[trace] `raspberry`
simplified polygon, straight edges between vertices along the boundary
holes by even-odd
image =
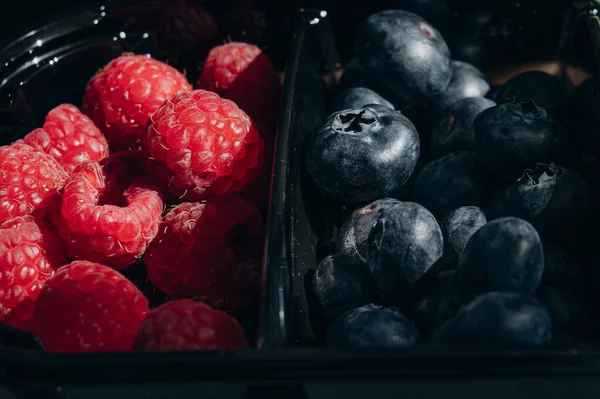
[[[82,109],[104,133],[112,149],[124,149],[137,147],[142,136],[147,122],[151,114],[161,106],[169,96],[182,92],[190,91],[191,87],[184,75],[168,65],[152,58],[141,55],[123,55],[111,61],[91,79],[86,88],[83,100]]]
[[[133,347],[136,350],[187,350],[210,349],[240,349],[249,347],[242,326],[233,318],[223,311],[215,310],[203,303],[186,299],[168,302],[151,310],[147,317],[141,324],[136,335]]]
[[[164,218],[164,226],[146,252],[144,259],[149,278],[161,290],[175,298],[199,298],[213,306],[221,305],[226,308],[244,308],[256,298],[259,289],[260,265],[262,254],[264,231],[262,220],[256,208],[240,198],[232,196],[223,198],[214,197],[200,203],[184,203],[173,208]]]
[[[19,216],[30,214],[34,211],[41,214],[46,208],[52,195],[63,185],[68,176],[66,172],[54,158],[28,145],[21,143],[15,143],[9,146],[0,146],[0,222]]]
[[[197,88],[215,92],[224,98],[232,100],[254,120],[273,130],[277,115],[277,107],[280,97],[280,82],[277,72],[270,58],[255,45],[241,42],[231,42],[214,48],[210,51],[204,64],[202,72],[196,84]]]
[[[100,131],[88,117],[80,112],[78,108],[69,104],[62,104],[50,111],[46,117],[43,127],[36,129],[24,137],[23,141],[27,144],[53,156],[63,167],[68,173],[72,173],[76,166],[85,161],[92,160],[99,161],[109,155],[108,146],[106,140]]]
[[[104,265],[85,261],[76,261],[61,268],[44,283],[39,296],[33,319],[34,331],[50,352],[78,352],[123,351],[131,349],[137,329],[148,313],[148,304],[146,299],[136,286],[116,271]]]
[[[55,199],[52,209],[52,218],[59,231],[59,235],[65,243],[69,257],[74,260],[87,260],[109,265],[117,269],[122,269],[132,264],[141,257],[150,242],[156,236],[160,222],[163,203],[158,188],[147,182],[147,178],[137,178],[122,160],[117,157],[101,165],[94,161],[85,162],[78,167],[67,181],[61,195]]]
[[[142,143],[142,148],[146,157],[146,169],[162,183],[163,187],[174,195],[187,200],[200,200],[214,194],[224,194],[240,190],[251,180],[255,179],[260,173],[264,157],[264,142],[251,119],[231,101],[220,98],[217,94],[202,90],[198,90],[191,92],[181,93],[172,97],[152,116]]]
[[[68,263],[65,253],[57,236],[44,224],[30,215],[26,215],[7,220],[0,224],[0,320],[16,328],[24,328],[33,314],[34,306],[44,281],[53,274],[56,269]]]

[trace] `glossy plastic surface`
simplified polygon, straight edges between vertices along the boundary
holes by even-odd
[[[289,278],[277,287],[265,286],[271,295],[269,305],[271,309],[280,309],[278,320],[274,313],[270,312],[270,326],[281,325],[280,331],[270,330],[269,336],[277,335],[277,345],[297,347],[320,346],[323,342],[317,342],[322,327],[318,321],[311,318],[311,292],[307,283],[320,260],[334,250],[335,224],[340,215],[332,215],[328,209],[340,209],[323,197],[307,175],[303,159],[303,148],[306,138],[317,130],[327,115],[327,106],[336,87],[339,75],[338,71],[347,61],[351,51],[348,47],[359,21],[377,9],[375,4],[355,7],[350,11],[338,4],[333,11],[308,10],[301,13],[294,37],[292,64],[295,68],[286,74],[286,101],[291,113],[286,122],[282,120],[280,126],[280,138],[289,136],[287,153],[278,152],[277,161],[282,160],[276,167],[276,175],[286,175],[285,204],[279,204],[286,217],[281,221],[285,225],[286,241],[276,262],[267,262],[267,277],[287,270]],[[547,42],[528,52],[523,48],[518,60],[521,64],[545,61],[563,61],[561,65],[572,62],[582,65],[593,73],[597,73],[598,57],[598,31],[599,23],[595,4],[591,2],[564,3],[559,24],[547,26],[548,32]],[[497,63],[487,67],[498,67],[499,53],[489,58]],[[509,56],[507,65],[516,61],[514,54]],[[272,301],[278,301],[278,306],[273,305]],[[324,353],[330,352],[323,348]]]
[[[32,26],[23,26],[21,32],[12,32],[0,42],[0,145],[9,144],[42,125],[47,112],[61,103],[80,105],[86,84],[95,73],[112,59],[124,53],[148,54],[172,65],[185,73],[191,83],[195,82],[201,69],[201,64],[212,47],[231,40],[245,41],[257,44],[269,54],[279,70],[283,70],[287,54],[286,41],[288,25],[286,7],[266,1],[251,3],[236,0],[216,1],[157,0],[135,1],[109,1],[109,4],[97,4],[69,10],[59,10],[58,14],[46,17],[50,22],[30,21]],[[168,299],[152,287],[142,264],[129,267],[124,273],[149,297],[152,307]],[[234,313],[245,327],[251,342],[256,342],[258,307]],[[9,338],[9,342],[29,342],[25,346],[34,347],[38,344],[26,335],[18,339]],[[17,330],[8,329],[0,331],[0,338],[20,336]]]

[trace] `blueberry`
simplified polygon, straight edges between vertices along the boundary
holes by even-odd
[[[431,142],[433,154],[439,157],[461,150],[472,150],[473,146],[472,125],[477,115],[486,109],[493,107],[496,103],[484,97],[473,97],[460,100],[451,106],[443,117],[432,130]]]
[[[551,339],[551,319],[546,309],[535,298],[517,293],[490,292],[479,297],[463,307],[458,314],[436,329],[428,338],[428,342],[439,344],[461,345],[462,344],[510,346],[525,345],[541,345],[549,343]]]
[[[331,322],[345,312],[351,309],[378,301],[378,292],[375,284],[366,265],[358,259],[342,253],[329,256],[319,263],[313,281],[314,292],[318,300],[321,313],[326,321]]]
[[[531,102],[501,104],[487,109],[480,113],[475,119],[472,126],[474,147],[481,162],[500,178],[510,181],[520,177],[525,169],[542,162],[548,163],[554,161],[563,154],[566,143],[566,133],[559,123],[542,108]]]
[[[447,156],[432,162],[425,166],[416,179],[413,190],[413,200],[427,208],[437,217],[442,218],[450,211],[459,207],[468,205],[481,206],[487,201],[491,193],[491,185],[478,161],[474,152],[470,151],[462,151]]]
[[[380,289],[385,293],[397,295],[405,295],[420,282],[432,265],[442,256],[443,248],[443,240],[441,231],[437,222],[431,213],[421,205],[409,202],[403,202],[384,209],[381,213],[377,221],[371,230],[368,240],[368,264],[371,269],[372,274]]]
[[[466,62],[476,67],[481,68],[487,66],[488,53],[484,42],[479,39],[476,34],[470,31],[454,31],[444,34],[444,36],[454,60]]]
[[[472,9],[470,6],[468,9],[459,11],[455,13],[455,17],[457,21],[457,25],[462,26],[466,30],[475,34],[473,35],[477,37],[477,33],[493,18],[492,12],[487,9]]]
[[[327,334],[327,346],[344,348],[357,347],[372,347],[409,346],[417,345],[420,341],[419,333],[413,323],[402,314],[391,308],[382,308],[372,304],[347,311],[332,323]]]
[[[479,229],[471,238],[459,259],[456,271],[458,289],[466,300],[482,293],[494,291],[513,292],[525,294],[533,294],[539,285],[544,265],[542,241],[534,227],[526,221],[518,218],[508,217],[491,221]]]
[[[368,254],[368,240],[369,234],[373,226],[377,221],[382,211],[401,202],[395,199],[386,198],[375,201],[354,211],[344,224],[339,229],[337,242],[338,250],[344,253],[354,257],[366,263]]]
[[[591,194],[585,180],[576,173],[552,163],[548,165],[540,164],[533,169],[526,170],[521,178],[495,197],[485,210],[488,220],[506,216],[513,216],[526,220],[532,224],[544,239],[558,243],[563,243],[581,234],[581,229],[586,223],[591,213]]]
[[[566,252],[555,247],[548,243],[544,243],[544,268],[541,280],[541,286],[553,287],[565,292],[570,293],[581,298],[584,288],[582,277],[582,271],[580,265]]]
[[[437,28],[440,29],[444,28],[450,21],[452,15],[448,0],[387,0],[386,4],[387,8],[408,11],[418,15],[430,22]]]
[[[578,337],[588,337],[590,333],[591,320],[589,315],[586,310],[576,297],[552,287],[542,287],[537,291],[537,296],[540,301],[547,309],[552,321],[552,328],[555,333],[572,335]]]
[[[427,335],[437,327],[445,322],[456,314],[462,303],[461,298],[456,286],[454,271],[444,271],[434,276],[419,289],[412,304],[412,319],[423,335]]]
[[[458,260],[466,247],[467,243],[473,234],[487,223],[485,215],[480,208],[473,206],[465,206],[456,209],[447,214],[440,223],[440,227],[443,235],[444,243],[444,252],[442,260],[445,268],[455,269]]]
[[[533,100],[536,104],[552,114],[556,113],[565,100],[565,87],[559,79],[544,72],[538,71],[527,71],[519,74],[513,77],[503,84],[495,94],[494,99],[497,103],[505,103],[514,101],[523,102]]]
[[[346,65],[342,76],[340,81],[340,85],[342,88],[365,87],[371,88],[373,84],[372,80],[369,75],[361,64],[357,58],[352,58]]]
[[[330,115],[325,123],[307,142],[306,161],[308,171],[317,185],[332,198],[345,202],[368,201],[401,193],[403,184],[407,181],[415,166],[420,152],[419,137],[414,125],[401,113],[380,105],[371,105],[361,108],[337,112]]]
[[[472,65],[465,62],[457,61],[452,61],[452,77],[446,89],[438,95],[433,98],[432,102],[439,111],[445,111],[451,106],[462,99],[476,97],[482,97],[486,95],[490,88],[485,76],[481,71]]]
[[[339,93],[334,100],[331,111],[334,112],[350,109],[357,109],[372,104],[376,104],[384,106],[394,110],[394,106],[376,92],[370,89],[362,87],[355,87],[344,90]]]
[[[422,18],[409,12],[394,10],[387,10],[372,15],[368,18],[360,29],[356,39],[356,53],[362,64],[378,84],[387,86],[400,98],[409,103],[423,103],[442,92],[449,84],[452,74],[450,52],[439,31]]]

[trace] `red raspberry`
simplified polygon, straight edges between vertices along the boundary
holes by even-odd
[[[186,200],[200,200],[214,194],[224,194],[242,189],[245,184],[257,177],[260,172],[264,156],[264,143],[251,119],[231,101],[220,98],[217,94],[202,90],[198,90],[191,92],[181,93],[172,97],[152,116],[142,143],[142,148],[146,156],[146,169],[158,179],[169,192]]]
[[[34,211],[41,214],[45,211],[51,197],[58,189],[62,187],[68,176],[60,164],[51,156],[23,143],[15,143],[9,146],[0,146],[0,222],[19,216],[30,214]]]
[[[85,261],[76,261],[61,268],[44,283],[36,306],[33,321],[34,331],[50,352],[78,352],[123,351],[130,350],[138,327],[148,314],[148,302],[136,286],[116,271],[104,265]]]
[[[137,147],[151,114],[157,110],[169,96],[182,92],[190,91],[191,87],[185,76],[170,66],[152,58],[141,55],[123,55],[113,60],[95,75],[87,85],[83,100],[82,109],[95,123],[105,135],[112,149],[129,148]]]
[[[27,144],[53,156],[69,174],[82,162],[90,160],[100,161],[109,155],[108,146],[106,140],[100,131],[88,117],[80,112],[78,108],[69,104],[62,104],[50,111],[46,117],[43,127],[35,130],[24,137],[23,141]]]
[[[65,253],[57,236],[44,224],[29,215],[14,218],[0,223],[0,320],[17,328],[25,328],[33,314],[34,306],[44,281],[53,274],[56,269],[68,263]]]
[[[59,231],[60,236],[65,243],[69,257],[74,260],[87,260],[109,265],[117,269],[122,269],[132,264],[143,255],[148,245],[156,235],[159,227],[163,204],[159,189],[147,182],[147,178],[136,178],[121,160],[113,158],[113,162],[107,162],[102,166],[94,161],[85,162],[78,167],[67,181],[61,195],[56,198],[52,208],[52,218]]]
[[[215,310],[203,303],[186,299],[168,302],[151,310],[147,317],[141,324],[136,335],[133,347],[136,350],[187,350],[210,349],[241,349],[249,346],[242,327],[236,320],[223,311]]]
[[[278,74],[270,58],[255,45],[239,42],[232,42],[213,48],[209,53],[200,76],[196,84],[197,88],[215,92],[224,98],[232,100],[254,120],[274,130],[280,96],[280,83]]]
[[[214,197],[202,203],[184,203],[173,208],[164,218],[163,227],[146,252],[144,259],[149,278],[161,290],[175,298],[199,298],[213,306],[220,305],[227,308],[244,308],[256,298],[258,292],[264,233],[262,220],[256,208],[240,198],[233,196],[224,198]]]

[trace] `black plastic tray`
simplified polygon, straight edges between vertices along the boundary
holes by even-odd
[[[600,347],[531,349],[519,351],[403,349],[336,351],[309,345],[313,337],[304,291],[306,272],[315,267],[319,241],[316,231],[327,231],[329,221],[324,215],[319,226],[311,225],[308,215],[319,214],[318,196],[312,191],[302,168],[302,146],[305,137],[321,123],[326,113],[330,88],[343,59],[344,50],[338,51],[336,38],[341,32],[332,29],[329,18],[336,16],[321,10],[304,10],[299,13],[288,48],[285,40],[287,23],[282,9],[268,9],[271,24],[267,50],[279,67],[285,66],[285,86],[281,104],[263,275],[264,279],[257,340],[259,350],[67,355],[41,353],[39,344],[34,337],[9,331],[0,331],[0,397],[11,397],[1,389],[6,385],[17,398],[66,398],[127,397],[166,398],[175,396],[217,398],[363,398],[368,397],[393,398],[405,396],[420,398],[443,397],[561,397],[596,397],[600,389]],[[11,84],[23,85],[24,94],[41,84],[45,91],[35,102],[16,102],[17,106],[0,110],[0,134],[3,144],[21,136],[59,101],[80,101],[81,86],[65,91],[61,78],[85,83],[91,72],[122,51],[127,44],[118,39],[123,23],[93,23],[102,11],[99,6],[65,14],[72,29],[58,23],[21,37],[10,51],[15,55],[0,50],[0,102],[4,100],[7,71],[1,65],[11,59],[27,60],[56,52],[60,65],[72,60],[88,70],[70,70],[62,73],[48,64],[51,58],[23,69],[15,63],[9,74]],[[585,33],[581,51],[600,54],[600,24],[584,3],[573,8],[571,14]],[[59,35],[45,47],[35,49],[36,35]],[[79,51],[89,49],[89,44],[105,50],[98,56],[76,56]],[[229,2],[201,2],[223,12]],[[574,40],[573,35],[567,35],[560,40],[567,44]],[[60,93],[58,99],[44,93]],[[7,40],[0,48],[15,41]],[[198,60],[205,54],[196,54]]]
[[[376,4],[359,5],[349,10],[339,3],[334,11],[306,10],[301,11],[293,37],[292,52],[287,67],[285,93],[280,123],[273,192],[273,204],[268,243],[269,247],[267,263],[265,293],[267,299],[263,307],[263,328],[268,327],[268,331],[261,331],[262,347],[319,347],[314,329],[320,326],[311,319],[307,280],[321,258],[330,252],[335,222],[328,209],[328,200],[322,196],[307,176],[303,159],[303,146],[307,137],[319,128],[327,115],[328,104],[335,89],[338,71],[348,60],[353,35],[359,21],[378,9]],[[517,59],[513,54],[505,54],[510,62],[534,62],[560,60],[581,65],[597,76],[600,56],[600,23],[597,14],[597,2],[566,2],[556,24],[547,24],[547,42],[540,43],[529,51],[523,50]],[[525,359],[530,355],[528,351],[512,353],[518,358]],[[327,348],[321,348],[323,356],[333,355]],[[490,58],[497,61],[502,55],[492,53]]]

